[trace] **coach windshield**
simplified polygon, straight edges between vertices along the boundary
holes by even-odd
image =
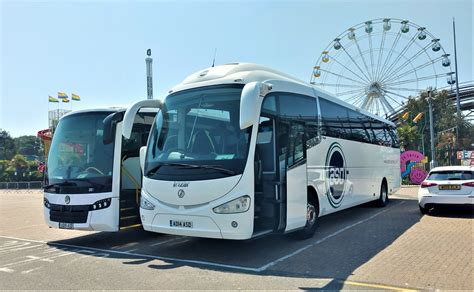
[[[180,92],[168,96],[163,104],[162,110],[158,113],[150,135],[145,166],[145,176],[153,179],[170,180],[196,180],[221,178],[241,174],[245,168],[249,146],[251,127],[241,130],[239,126],[240,97],[242,90],[242,86],[214,86]]]
[[[113,112],[104,111],[102,112],[93,112],[73,114],[62,118],[54,134],[50,151],[48,157],[46,183],[45,191],[59,193],[94,193],[111,191],[112,185],[112,178],[114,146],[113,142],[106,145],[103,142],[103,119]]]

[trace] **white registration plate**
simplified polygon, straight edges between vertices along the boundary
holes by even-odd
[[[169,223],[170,223],[170,227],[188,228],[193,228],[193,222],[191,221],[186,221],[174,220],[170,220]]]
[[[59,228],[62,229],[73,229],[74,227],[73,223],[64,223],[60,222],[59,224]]]
[[[460,190],[461,188],[461,186],[459,185],[439,185],[439,190]]]

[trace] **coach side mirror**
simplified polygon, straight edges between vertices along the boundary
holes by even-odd
[[[161,108],[162,104],[160,100],[150,99],[146,100],[143,100],[138,102],[134,104],[126,110],[126,111],[123,118],[122,135],[127,139],[129,139],[131,134],[135,118],[136,113],[142,108]]]
[[[144,172],[145,160],[146,156],[146,152],[147,148],[146,146],[142,146],[140,149],[139,154],[140,167],[143,174]]]
[[[263,101],[263,97],[272,89],[272,85],[259,82],[250,82],[244,86],[241,96],[240,105],[240,128],[243,129],[250,127],[258,119],[260,110],[261,102]]]
[[[112,143],[115,139],[116,124],[121,121],[123,120],[123,112],[118,112],[108,115],[103,121],[103,144],[106,145]]]
[[[245,85],[242,91],[240,103],[240,128],[243,129],[250,127],[254,122],[258,116],[258,112],[256,104],[259,97],[260,90],[261,84],[260,82],[252,82]]]

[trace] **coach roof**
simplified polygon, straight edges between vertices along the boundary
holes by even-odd
[[[231,63],[229,64],[221,65],[197,71],[186,78],[179,84],[172,88],[170,93],[192,88],[197,87],[214,85],[219,84],[245,84],[251,82],[258,81],[262,82],[268,80],[281,80],[294,82],[305,86],[309,86],[308,83],[295,78],[289,75],[267,67],[250,63]]]

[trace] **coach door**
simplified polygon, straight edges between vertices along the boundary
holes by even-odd
[[[293,122],[265,117],[260,117],[259,131],[255,159],[255,219],[254,236],[278,230],[291,230],[303,226],[306,220],[307,196],[306,165],[304,124],[299,122]]]
[[[283,195],[281,191],[281,182],[278,170],[276,136],[276,122],[273,116],[260,116],[255,157],[255,200],[254,237],[272,232],[279,229],[284,220],[286,215],[285,208],[285,203]]]
[[[255,211],[256,217],[255,222],[254,235],[265,230],[281,230],[288,231],[305,226],[307,210],[307,173],[306,144],[305,126],[312,124],[317,125],[318,115],[316,98],[289,93],[276,93],[265,97],[262,106],[255,158]]]
[[[287,123],[281,123],[280,128],[287,127],[288,136],[286,143],[284,137],[280,141],[281,144],[287,144],[281,149],[283,153],[280,157],[280,174],[287,174],[281,179],[286,180],[286,223],[285,230],[287,231],[304,226],[306,221],[307,205],[307,165],[305,143],[305,128],[304,123],[293,121]],[[282,160],[286,157],[286,161]]]

